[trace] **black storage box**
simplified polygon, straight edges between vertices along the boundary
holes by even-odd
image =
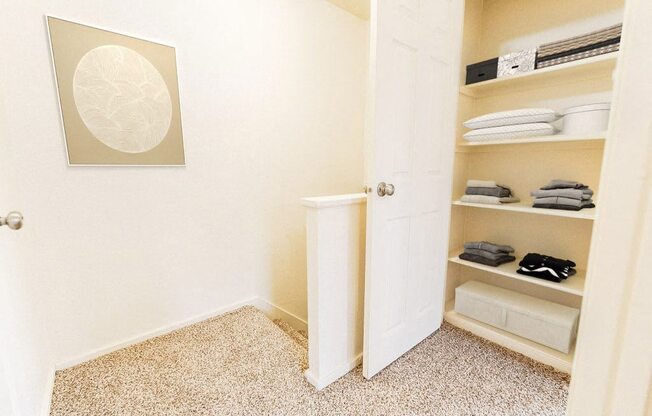
[[[494,58],[489,60],[473,64],[467,65],[466,70],[466,85],[484,81],[497,78],[498,66],[498,58]]]

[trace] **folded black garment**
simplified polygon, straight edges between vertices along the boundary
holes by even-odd
[[[534,204],[533,207],[535,208],[539,208],[554,209],[574,211],[579,211],[586,208],[595,208],[595,204],[590,203],[592,204],[588,204],[581,206],[576,206],[557,204]]]
[[[516,271],[520,274],[541,278],[547,280],[559,282],[576,273],[575,269],[576,263],[570,260],[566,260],[536,253],[528,253],[519,263],[520,268]]]
[[[525,267],[541,265],[548,265],[554,267],[561,267],[572,268],[576,267],[576,263],[572,260],[556,258],[548,255],[544,255],[537,253],[528,253],[519,263],[519,265]]]
[[[511,191],[509,188],[501,186],[497,186],[492,188],[482,187],[467,187],[465,191],[465,195],[480,195],[500,197],[507,197],[511,196]]]
[[[526,268],[522,267],[516,271],[520,274],[555,282],[560,283],[568,277],[573,275],[577,272],[573,269],[571,270],[567,276],[563,277],[561,275],[555,274],[547,270],[532,271]]]
[[[482,264],[494,267],[496,267],[502,264],[514,261],[517,259],[513,256],[507,255],[495,260],[489,259],[481,256],[465,253],[459,254],[459,258],[468,261]]]

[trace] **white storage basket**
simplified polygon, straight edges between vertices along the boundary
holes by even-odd
[[[455,311],[471,318],[499,328],[565,353],[569,352],[576,336],[579,314],[579,310],[509,290],[474,281],[469,281],[456,288]]]
[[[610,111],[610,103],[599,103],[568,108],[564,113],[563,122],[563,134],[571,135],[592,134],[607,131]]]

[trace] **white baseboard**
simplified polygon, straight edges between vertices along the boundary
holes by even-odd
[[[233,303],[202,314],[197,315],[185,320],[153,330],[105,347],[99,348],[90,352],[65,361],[56,365],[56,370],[60,370],[72,367],[129,346],[140,343],[149,339],[166,334],[178,329],[215,317],[234,310],[246,305],[256,306],[258,297],[253,297],[246,300]]]
[[[317,390],[321,390],[337,380],[347,374],[356,367],[362,362],[362,354],[359,354],[351,361],[337,368],[326,376],[319,377],[315,375],[308,368],[304,373],[306,378]]]
[[[278,306],[271,303],[259,297],[257,297],[252,305],[254,306],[266,314],[271,319],[281,319],[285,321],[296,330],[300,330],[307,331],[308,326],[306,321]]]
[[[298,330],[307,330],[307,323],[302,319],[290,313],[283,309],[264,300],[259,297],[252,297],[205,313],[197,315],[185,320],[150,331],[144,333],[127,339],[89,352],[57,364],[54,370],[60,370],[72,367],[110,353],[145,341],[152,338],[166,334],[178,329],[212,318],[234,310],[246,305],[254,306],[260,310],[272,319],[283,319],[294,328]],[[54,382],[54,371],[52,376],[52,386]]]
[[[46,396],[44,400],[42,415],[49,416],[51,407],[51,401],[54,385],[56,371],[72,367],[97,358],[110,353],[145,341],[149,339],[169,333],[181,328],[227,313],[246,305],[250,305],[256,307],[264,313],[271,319],[283,319],[294,328],[298,330],[307,330],[307,322],[281,308],[266,301],[258,297],[252,297],[242,301],[236,302],[220,308],[201,314],[197,315],[185,320],[153,330],[101,348],[96,349],[90,352],[65,361],[56,365],[49,375],[46,388]]]
[[[258,297],[252,297],[245,300],[233,303],[223,307],[201,314],[197,315],[185,320],[153,330],[101,348],[96,349],[87,353],[57,364],[52,370],[47,381],[46,394],[44,401],[42,415],[49,416],[51,407],[51,401],[54,385],[56,371],[72,367],[97,358],[110,353],[145,341],[152,338],[163,335],[184,327],[230,312],[243,306],[250,305],[256,307],[264,313],[271,319],[283,319],[295,329],[307,331],[307,323],[302,319],[277,306],[270,303]]]

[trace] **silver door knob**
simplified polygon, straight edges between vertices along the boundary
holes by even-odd
[[[380,182],[377,187],[377,194],[382,197],[385,196],[391,196],[395,193],[395,188],[393,184],[388,184],[384,182]]]
[[[15,230],[22,228],[23,222],[23,217],[21,213],[13,211],[9,213],[6,217],[0,217],[0,226],[5,225],[9,227],[10,229]]]

